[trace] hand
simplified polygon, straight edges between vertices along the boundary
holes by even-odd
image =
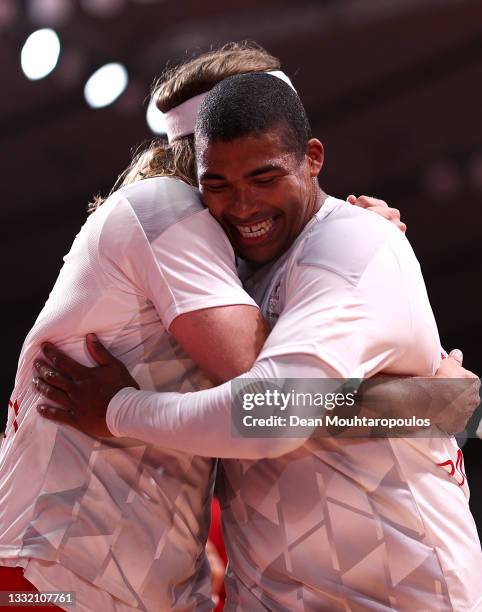
[[[355,195],[349,195],[346,202],[371,211],[381,216],[394,224],[404,233],[406,233],[407,227],[405,223],[401,222],[400,211],[397,209],[389,207],[385,201],[375,198],[367,196],[361,196],[357,198]]]
[[[51,420],[67,424],[89,435],[96,437],[113,437],[106,423],[106,413],[109,402],[120,389],[127,387],[139,387],[122,362],[112,356],[100,342],[94,334],[88,334],[86,340],[87,350],[99,367],[89,367],[82,365],[69,357],[50,343],[44,343],[42,347],[44,356],[49,360],[37,359],[34,364],[37,375],[33,382],[37,390],[45,397],[54,402],[56,406],[42,404],[37,406],[37,410],[42,416]]]
[[[364,381],[358,389],[357,401],[353,409],[359,416],[410,419],[414,417],[421,419],[428,419],[433,427],[440,432],[451,435],[463,431],[473,413],[480,403],[480,380],[476,375],[462,367],[462,352],[455,349],[442,363],[433,377],[392,376],[380,373]],[[390,435],[406,435],[424,431],[425,426],[417,424],[390,429]],[[375,435],[382,435],[384,431],[383,427],[379,432],[374,428]]]
[[[206,555],[207,555],[211,570],[211,580],[212,594],[211,596],[216,607],[218,605],[221,591],[224,583],[225,565],[214,544],[209,539],[206,544]]]
[[[477,375],[462,367],[463,357],[462,352],[458,349],[452,350],[447,358],[442,360],[441,364],[435,375],[437,381],[437,394],[440,392],[444,394],[443,408],[437,416],[436,425],[444,432],[451,434],[463,431],[474,412],[480,404],[480,380]]]

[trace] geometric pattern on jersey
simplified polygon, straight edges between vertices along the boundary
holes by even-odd
[[[482,568],[482,557],[475,527],[467,502],[468,488],[460,486],[436,465],[449,452],[456,453],[457,446],[454,440],[323,438],[308,441],[290,453],[273,459],[249,460],[222,459],[218,477],[224,534],[230,563],[226,579],[227,611],[352,611],[433,610],[442,611],[482,609],[482,600],[477,586]],[[257,271],[245,285],[258,304],[269,323],[275,326],[288,301],[295,302],[287,281],[290,272],[299,265],[317,266],[320,275],[327,269],[326,284],[333,272],[355,286],[381,244],[380,234],[393,232],[389,225],[371,213],[329,198],[314,220],[306,227],[290,249],[273,264]],[[420,299],[421,319],[431,334],[434,355],[440,355],[440,347],[431,311],[417,262],[409,246],[403,243],[401,260],[406,262]]]
[[[110,594],[112,607],[104,610],[212,610],[210,575],[203,548],[209,527],[210,503],[214,474],[214,461],[124,438],[97,441],[71,428],[42,419],[35,410],[40,398],[31,385],[33,359],[39,354],[40,343],[48,338],[84,365],[90,363],[86,355],[84,336],[96,330],[107,347],[122,359],[142,389],[188,392],[211,386],[207,379],[162,325],[168,309],[171,317],[189,307],[189,294],[195,290],[196,309],[224,304],[252,303],[236,278],[233,252],[222,230],[201,204],[196,190],[174,178],[148,179],[120,190],[90,216],[75,240],[47,302],[25,342],[19,364],[8,424],[0,453],[0,564],[35,566],[35,576],[42,576],[42,563],[58,563],[69,572],[76,587],[89,602],[89,588]],[[195,262],[187,269],[185,294],[177,292],[175,273],[179,265],[197,255]],[[193,237],[187,252],[187,238]]]
[[[223,460],[221,470],[223,519],[228,555],[232,561],[228,590],[233,610],[360,610],[425,609],[428,595],[434,609],[449,610],[446,587],[434,549],[426,541],[425,530],[407,485],[393,460],[382,466],[375,456],[372,463],[380,482],[371,482],[350,463],[363,441],[351,442],[346,450],[338,444],[333,449],[325,442],[313,441],[279,459],[256,462]],[[422,574],[424,578],[421,600],[415,599]],[[253,607],[252,594],[257,595],[258,607]],[[369,470],[371,466],[365,461],[362,468]]]

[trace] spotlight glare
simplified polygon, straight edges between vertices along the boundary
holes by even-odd
[[[84,95],[87,102],[92,108],[99,108],[107,106],[113,103],[123,92],[126,88],[128,83],[128,74],[126,69],[121,63],[110,63],[103,66],[91,75],[86,84],[84,90]]]
[[[45,28],[33,32],[27,39],[21,51],[21,66],[24,73],[28,79],[33,80],[42,79],[52,72],[57,64],[60,52],[60,41],[58,36],[55,31],[49,28]]]
[[[158,109],[153,101],[151,101],[148,106],[146,114],[146,120],[149,127],[153,133],[158,134],[166,134],[166,126],[165,121],[164,114]]]

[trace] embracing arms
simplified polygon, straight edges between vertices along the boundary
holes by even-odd
[[[61,407],[44,408],[44,414],[96,435],[128,436],[195,454],[224,457],[255,458],[274,456],[288,452],[303,443],[303,439],[279,438],[270,439],[236,438],[231,437],[231,385],[227,383],[217,388],[196,393],[159,393],[133,390],[135,383],[120,362],[111,357],[91,336],[88,340],[89,350],[97,362],[103,365],[99,368],[84,368],[48,345],[44,352],[53,365],[40,363],[37,370],[41,378],[37,383],[39,390]],[[251,379],[316,378],[320,375],[331,378],[344,378],[369,376],[387,366],[405,350],[405,328],[392,326],[393,319],[390,313],[398,305],[399,297],[389,290],[384,294],[383,303],[371,305],[378,308],[379,316],[375,319],[352,305],[363,301],[340,278],[331,278],[329,291],[311,266],[299,271],[292,304],[288,303],[255,365],[244,377]],[[428,379],[425,386],[418,384],[405,392],[415,378],[386,379],[386,383],[371,384],[365,395],[375,409],[377,395],[387,404],[387,396],[402,398],[402,404],[413,402],[415,407],[426,400],[427,392],[436,398],[430,415],[433,423],[446,431],[462,430],[467,417],[477,405],[478,378],[457,365],[454,359],[445,359],[438,377],[458,377],[468,383],[468,392],[462,395],[450,384],[440,386]],[[438,414],[437,408],[442,404],[451,406],[448,414]],[[365,362],[362,371],[357,365]],[[459,421],[454,425],[454,413]],[[340,355],[345,363],[340,365]]]

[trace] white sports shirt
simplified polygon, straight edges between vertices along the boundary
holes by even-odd
[[[203,551],[208,530],[214,461],[185,452],[171,451],[130,438],[97,441],[71,428],[43,419],[34,408],[41,399],[32,384],[32,361],[38,356],[41,342],[51,340],[77,360],[91,365],[85,346],[85,333],[95,331],[115,355],[122,359],[141,386],[148,389],[187,391],[209,387],[208,381],[166,330],[177,315],[198,309],[226,305],[255,303],[243,290],[235,271],[233,251],[222,229],[201,204],[196,190],[174,178],[151,178],[119,190],[90,216],[75,240],[53,290],[23,346],[4,439],[0,453],[0,564],[25,567],[25,575],[39,590],[76,591],[77,610],[115,612],[137,609],[158,612],[162,610],[206,610],[212,607],[209,569]]]
[[[213,389],[183,396],[123,389],[111,400],[107,423],[114,433],[161,441],[180,450],[191,447],[197,454],[224,457],[223,523],[230,562],[227,584],[228,610],[259,612],[266,610],[389,611],[393,610],[442,611],[480,611],[482,559],[476,528],[468,506],[468,492],[460,452],[454,439],[346,439],[231,438],[231,389],[229,383]],[[406,238],[396,227],[374,214],[330,197],[291,247],[260,282],[253,292],[267,319],[276,324],[248,378],[369,377],[382,370],[394,374],[432,376],[440,362],[440,341],[418,262]]]

